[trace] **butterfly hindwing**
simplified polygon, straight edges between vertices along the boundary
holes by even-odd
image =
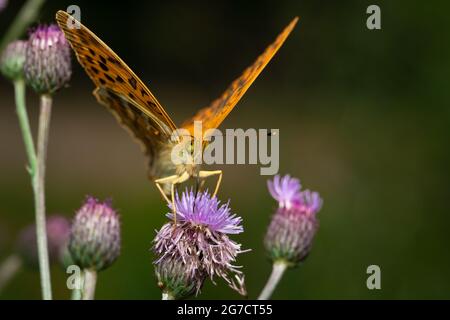
[[[251,66],[247,68],[241,76],[234,81],[230,85],[221,97],[211,103],[211,105],[198,111],[193,117],[182,124],[182,127],[189,130],[192,135],[194,121],[202,121],[203,130],[205,130],[218,127],[235,106],[264,68],[273,57],[292,31],[298,20],[297,16],[290,23],[278,36],[274,42],[261,54]]]
[[[129,98],[119,95],[113,91],[103,88],[97,88],[93,91],[95,96],[99,102],[110,110],[117,120],[133,137],[137,139],[144,151],[149,157],[149,178],[154,179],[157,175],[155,164],[155,160],[158,159],[158,153],[167,145],[172,143],[171,141],[167,142],[166,139],[161,139],[160,134],[161,134],[157,127],[155,127],[155,122],[140,110]]]

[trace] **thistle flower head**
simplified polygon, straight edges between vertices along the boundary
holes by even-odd
[[[2,9],[5,9],[8,3],[8,0],[0,0],[0,12],[4,10]]]
[[[299,180],[295,178],[292,178],[288,175],[281,177],[277,174],[272,181],[270,179],[268,182],[268,187],[269,191],[273,198],[279,202],[279,207],[284,208],[290,208],[294,205],[300,201],[300,196],[299,192],[301,188],[301,185]]]
[[[242,219],[231,213],[228,203],[222,205],[216,198],[211,196],[207,191],[196,193],[186,190],[179,199],[177,194],[175,202],[177,210],[177,224],[167,223],[157,232],[153,248],[158,258],[155,262],[158,268],[167,261],[176,261],[184,267],[175,270],[179,270],[191,279],[202,279],[208,277],[214,282],[216,276],[223,278],[231,287],[241,293],[245,292],[242,273],[234,263],[238,254],[243,252],[240,245],[229,238],[228,234],[237,234],[244,231],[241,225]],[[197,280],[195,288],[197,294],[203,282]],[[168,213],[167,217],[172,218],[174,214]],[[238,279],[243,281],[236,281],[236,274]]]
[[[196,194],[191,190],[187,191],[183,193],[181,200],[177,194],[176,196],[177,222],[189,224],[194,228],[206,228],[211,231],[227,234],[237,234],[243,232],[243,228],[240,224],[243,219],[231,213],[231,210],[228,203],[221,205],[217,197],[212,197],[206,192],[201,192]],[[168,218],[173,219],[173,212],[167,214]],[[171,204],[168,208],[172,209]]]
[[[70,47],[61,30],[54,24],[49,25],[42,25],[38,27],[30,33],[26,53],[26,58],[24,68],[25,77],[29,85],[39,94],[51,94],[67,84],[71,76],[71,62]]]
[[[47,218],[46,228],[47,232],[48,251],[50,262],[63,264],[63,256],[66,249],[70,232],[70,222],[64,217],[57,215],[52,215]],[[37,249],[36,228],[34,224],[23,229],[19,235],[17,243],[17,251],[27,265],[37,269],[38,266],[38,254]]]
[[[318,221],[316,215],[321,208],[322,204],[322,200],[317,192],[312,192],[308,190],[302,191],[298,188],[295,193],[289,196],[296,201],[292,201],[290,206],[280,206],[273,216],[264,240],[265,247],[273,261],[281,260],[295,266],[306,258],[310,252],[314,237],[318,228]],[[280,178],[275,177],[274,181],[280,181]],[[299,182],[295,178],[299,187]],[[269,192],[271,190],[269,182]]]
[[[121,245],[120,234],[120,224],[118,215],[109,202],[102,202],[92,197],[88,197],[84,204],[77,212],[72,225],[69,243],[69,252],[75,264],[85,269],[92,269],[99,271],[109,267],[119,257]]]
[[[27,41],[17,40],[10,43],[5,49],[2,53],[0,59],[0,70],[3,75],[10,80],[16,80],[23,77],[23,72],[26,53]]]

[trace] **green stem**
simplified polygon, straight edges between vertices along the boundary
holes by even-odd
[[[97,273],[95,270],[87,269],[85,270],[84,271],[84,277],[83,290],[82,299],[85,300],[94,300],[96,284],[97,280]]]
[[[77,271],[78,278],[76,278],[74,283],[72,285],[75,287],[70,287],[71,289],[71,300],[81,300],[82,298],[83,290],[84,276],[84,272],[79,272]]]
[[[25,103],[25,84],[22,78],[14,82],[15,91],[16,109],[28,159],[28,168],[31,178],[34,195],[36,227],[37,243],[42,293],[43,299],[48,300],[52,300],[50,273],[46,228],[45,199],[45,167],[47,151],[52,100],[50,95],[41,95],[41,101],[38,133],[37,156],[34,145]]]
[[[16,255],[10,255],[0,266],[0,292],[1,292],[10,280],[15,276],[22,266],[22,260]]]
[[[71,294],[71,300],[81,300],[82,296],[82,291],[79,289],[72,289]]]
[[[36,210],[36,230],[41,282],[42,292],[44,300],[52,300],[50,273],[48,250],[47,242],[46,225],[45,187],[45,174],[50,121],[51,113],[52,99],[50,95],[45,95],[41,95],[40,104],[40,110],[37,147],[37,166],[33,181],[33,187],[35,196]]]
[[[284,273],[288,266],[284,261],[274,261],[272,272],[263,290],[258,298],[258,300],[269,300],[272,295],[275,289],[282,277]]]
[[[9,28],[6,32],[0,44],[0,52],[2,52],[6,45],[12,41],[20,37],[29,25],[35,21],[37,17],[39,10],[46,0],[28,0],[22,7],[13,22]]]
[[[175,298],[170,292],[164,291],[162,294],[162,300],[175,300]]]
[[[36,156],[34,144],[26,108],[25,99],[25,83],[23,79],[19,79],[14,82],[16,109],[16,110],[25,146],[27,156],[28,160],[28,169],[32,178],[35,174],[36,170]]]

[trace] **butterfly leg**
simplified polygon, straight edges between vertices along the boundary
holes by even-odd
[[[172,205],[172,208],[174,216],[174,222],[176,225],[176,209],[174,193],[174,189],[175,183],[179,177],[178,175],[173,175],[164,178],[158,179],[155,180],[155,184],[163,197],[167,203]],[[170,184],[171,186],[171,198],[170,200],[164,191],[161,186],[161,184]]]
[[[174,216],[174,222],[176,226],[177,212],[175,200],[175,185],[178,184],[182,183],[189,179],[189,175],[185,172],[181,175],[174,175],[163,178],[157,179],[155,180],[155,184],[165,200],[170,204],[172,205],[173,212]],[[170,184],[171,199],[170,200],[164,191],[161,186],[161,184]]]
[[[180,176],[176,175],[172,175],[164,178],[156,179],[154,182],[166,202],[170,204],[171,201],[169,199],[164,191],[161,186],[161,184],[173,183],[173,181],[177,179]]]
[[[200,171],[198,174],[199,178],[206,178],[212,176],[218,175],[218,179],[216,185],[213,195],[213,197],[217,195],[222,179],[223,172],[221,171],[223,170],[216,170],[212,171]]]

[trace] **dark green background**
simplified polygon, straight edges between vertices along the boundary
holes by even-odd
[[[450,227],[448,166],[450,49],[447,1],[229,1],[153,3],[149,1],[70,1],[47,1],[40,17],[41,22],[53,21],[55,12],[75,3],[82,7],[81,21],[113,48],[145,82],[178,123],[217,96],[263,49],[294,16],[300,16],[300,22],[283,47],[224,123],[222,128],[280,128],[280,172],[300,177],[305,187],[319,191],[324,199],[324,208],[319,214],[320,226],[311,255],[300,268],[287,272],[273,298],[287,299],[336,298],[373,299],[450,298]],[[76,62],[71,87],[56,94],[52,121],[47,188],[48,213],[60,212],[71,218],[86,194],[112,198],[121,215],[123,230],[123,252],[116,264],[99,275],[97,298],[102,299],[157,299],[161,296],[155,282],[150,247],[156,230],[166,221],[163,214],[167,211],[154,186],[146,180],[144,160],[138,147],[91,94],[93,85]],[[0,259],[12,253],[18,230],[33,220],[32,194],[25,168],[25,155],[14,111],[12,86],[0,79]],[[256,298],[272,268],[265,255],[261,240],[276,204],[266,190],[266,177],[260,176],[258,166],[226,165],[220,199],[231,199],[232,210],[244,218],[245,233],[234,238],[253,251],[241,256],[238,262],[244,266],[250,298]],[[38,273],[24,269],[0,295],[4,299],[38,299],[40,295]],[[382,290],[372,292],[366,288],[366,267],[373,264],[380,265],[382,274]],[[371,31],[366,28],[366,9],[369,4],[381,5],[382,30]],[[207,283],[200,298],[239,298],[220,281],[217,287]],[[63,271],[55,267],[52,274],[56,299],[69,297]],[[12,20],[21,2],[17,1],[0,14],[0,35]],[[35,129],[38,104],[36,95],[29,92],[28,106]]]

